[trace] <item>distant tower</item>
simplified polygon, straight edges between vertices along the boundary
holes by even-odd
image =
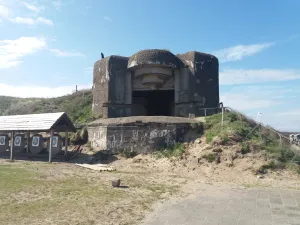
[[[104,58],[104,54],[102,52],[101,54],[101,58],[103,59]]]

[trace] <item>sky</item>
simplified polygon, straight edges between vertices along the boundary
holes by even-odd
[[[247,0],[243,1],[237,0],[187,0],[183,1],[165,0],[30,0],[0,0],[0,95],[24,97],[54,97],[71,93],[77,84],[79,89],[92,88],[92,71],[94,63],[101,58],[101,54],[129,56],[140,50],[158,48],[170,50],[175,54],[191,51],[199,51],[216,55],[219,59],[220,98],[224,105],[241,111],[254,118],[260,112],[262,122],[282,131],[300,131],[300,0],[283,0]]]

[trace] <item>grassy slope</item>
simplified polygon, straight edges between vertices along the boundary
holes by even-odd
[[[247,121],[238,119],[238,116],[234,113],[226,112],[224,118],[224,125],[225,126],[221,127],[221,114],[218,114],[208,117],[205,124],[205,133],[206,139],[208,143],[212,142],[214,138],[219,137],[224,145],[232,139],[238,139],[242,144],[242,150],[245,154],[250,151],[249,145],[254,146],[259,150],[266,152],[271,160],[269,165],[266,165],[266,168],[276,169],[277,168],[283,168],[289,166],[294,165],[293,161],[300,161],[300,157],[293,153],[287,140],[283,139],[281,146],[280,141],[278,135],[264,128],[258,129],[259,128],[254,129],[256,124],[251,124]],[[300,168],[297,168],[297,172],[300,173]]]
[[[0,115],[12,115],[25,114],[42,113],[63,112],[67,113],[74,123],[83,123],[91,121],[95,119],[92,113],[92,94],[91,90],[86,90],[84,91],[80,91],[71,95],[54,98],[16,98],[12,97],[0,96]]]

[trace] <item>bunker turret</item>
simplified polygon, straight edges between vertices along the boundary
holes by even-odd
[[[154,49],[139,51],[130,57],[114,56],[108,56],[96,62],[94,66],[93,91],[93,112],[100,115],[104,118],[110,118],[132,116],[173,116],[188,117],[192,114],[196,116],[204,116],[204,108],[217,108],[219,105],[219,66],[218,59],[212,55],[194,51],[176,55],[166,50]],[[216,113],[212,110],[209,110],[211,114]]]

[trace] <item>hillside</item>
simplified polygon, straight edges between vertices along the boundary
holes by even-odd
[[[0,115],[13,115],[24,114],[43,113],[62,112],[66,112],[75,124],[79,124],[92,121],[92,120],[96,119],[92,113],[92,90],[82,90],[72,94],[60,97],[54,98],[19,98],[3,96],[0,96]]]

